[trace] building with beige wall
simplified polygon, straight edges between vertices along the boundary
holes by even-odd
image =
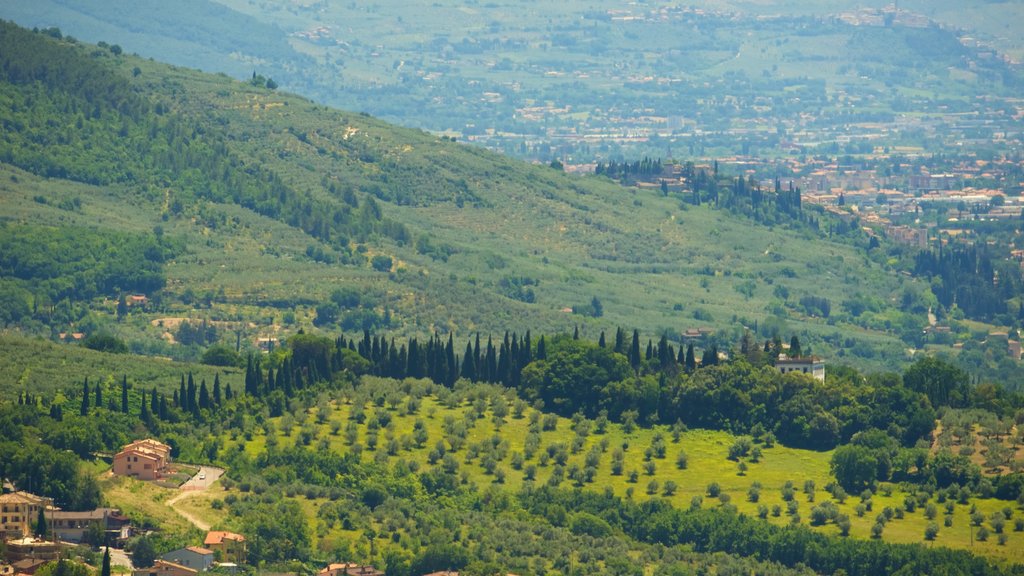
[[[163,476],[170,462],[171,447],[150,438],[133,442],[125,446],[114,456],[112,470],[115,475],[130,476],[142,480],[154,480]]]

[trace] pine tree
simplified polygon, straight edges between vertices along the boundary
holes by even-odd
[[[123,375],[123,378],[121,388],[121,413],[127,414],[129,411],[128,388],[126,375]]]

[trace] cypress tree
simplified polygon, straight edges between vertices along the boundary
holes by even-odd
[[[45,539],[49,532],[44,511],[45,507],[40,505],[34,529],[34,534],[36,538]]]
[[[188,381],[186,401],[184,403],[184,410],[193,413],[197,412],[198,405],[197,402],[197,389],[191,372],[188,373]]]
[[[141,406],[140,411],[140,418],[145,425],[150,427],[151,423],[151,419],[150,410],[146,400],[146,394],[145,390],[142,390]]]
[[[97,382],[94,389],[95,395],[95,400],[94,407],[98,408],[102,407],[103,403],[101,383]]]
[[[468,341],[463,359],[461,376],[466,379],[476,383],[477,380],[476,368],[472,346],[472,343]]]
[[[151,415],[160,415],[161,419],[166,419],[166,410],[161,411],[158,400],[156,387],[154,386],[151,392],[149,407]]]
[[[103,557],[101,567],[100,576],[111,576],[111,559],[109,549],[109,547],[106,547]]]
[[[638,369],[641,363],[641,356],[638,330],[634,329],[630,350],[629,361],[634,370]]]
[[[449,338],[445,348],[445,353],[448,372],[446,376],[446,382],[449,387],[453,386],[458,377],[458,362],[454,350],[453,335],[449,332]]]
[[[187,399],[187,393],[185,383],[184,375],[182,375],[178,393],[178,401],[176,402],[176,406],[181,409],[186,411],[188,410]]]
[[[244,389],[245,393],[252,396],[255,396],[254,383],[255,380],[253,374],[253,359],[251,353],[247,358],[246,375],[245,373]]]
[[[802,352],[800,342],[796,334],[791,337],[790,348],[790,357],[795,358],[799,358],[802,356]]]
[[[210,395],[204,378],[201,382],[199,393],[199,408],[208,410],[212,407],[211,404]]]
[[[233,399],[233,394],[230,383],[227,383],[225,389],[225,399],[229,401]]]
[[[536,355],[536,360],[546,360],[546,344],[545,337],[543,334],[538,341]]]
[[[221,405],[222,394],[219,377],[219,373],[216,373],[213,388],[213,401],[214,405],[219,406]],[[279,375],[280,378],[280,372]]]
[[[599,347],[604,348],[606,347],[605,331],[604,333],[603,329],[600,334],[598,343]]]
[[[160,395],[159,400],[157,413],[158,413],[160,419],[166,421],[168,418],[168,409],[165,395]]]
[[[685,368],[687,372],[693,372],[696,367],[696,362],[693,343],[692,342],[687,345],[685,360]]]
[[[573,340],[579,340],[579,332],[578,325],[575,325],[574,327]]]
[[[625,336],[624,332],[620,326],[616,331],[615,341],[615,345],[613,351],[620,354],[624,354],[626,353],[624,340]]]
[[[121,391],[121,412],[126,414],[129,412],[128,389],[126,375],[123,376]]]
[[[89,411],[89,399],[90,393],[87,376],[84,381],[83,387],[82,400],[80,410],[80,416],[87,416]]]

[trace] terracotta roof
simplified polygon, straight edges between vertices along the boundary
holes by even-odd
[[[245,542],[245,537],[241,535],[224,531],[209,531],[204,541],[204,545],[213,545],[222,544],[224,540],[232,540],[241,542]]]

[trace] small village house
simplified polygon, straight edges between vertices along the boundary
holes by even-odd
[[[825,378],[825,363],[821,359],[814,357],[808,357],[790,358],[785,355],[781,355],[776,362],[776,367],[781,373],[785,374],[795,372],[802,373],[810,375],[819,381],[824,382]]]
[[[333,563],[318,572],[318,576],[385,576],[383,572],[371,566],[364,566],[353,563]]]
[[[170,462],[171,447],[150,438],[133,442],[125,446],[114,457],[112,469],[115,475],[131,476],[141,480],[154,480],[161,477],[166,471]]]
[[[171,551],[161,556],[161,559],[190,568],[197,571],[206,571],[213,565],[215,553],[209,549],[196,546],[189,546],[181,549]]]
[[[246,563],[246,540],[244,536],[230,532],[220,531],[209,531],[204,541],[204,547],[214,552],[218,561],[242,563]]]
[[[161,559],[156,559],[152,567],[138,568],[133,571],[133,576],[195,576],[199,572],[194,569],[172,562]]]

